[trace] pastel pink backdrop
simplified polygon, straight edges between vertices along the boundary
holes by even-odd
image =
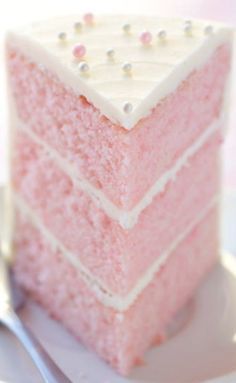
[[[236,26],[236,0],[159,0],[147,0],[140,2],[133,0],[121,0],[117,1],[107,0],[87,0],[83,3],[76,0],[67,0],[63,2],[56,0],[42,0],[38,1],[22,0],[18,2],[14,0],[9,0],[5,2],[0,14],[0,184],[5,178],[5,146],[7,119],[7,109],[6,96],[4,86],[5,78],[3,61],[3,37],[5,32],[9,27],[34,20],[67,13],[78,13],[92,10],[95,13],[111,13],[115,12],[124,13],[153,13],[163,15],[182,15],[186,17],[199,17],[220,20]],[[236,191],[236,116],[235,105],[236,93],[235,80],[233,86],[231,101],[230,124],[224,151],[224,160],[225,176],[224,181],[227,188],[234,188]]]

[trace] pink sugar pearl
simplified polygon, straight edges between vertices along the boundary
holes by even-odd
[[[73,55],[77,58],[82,58],[86,53],[86,47],[82,44],[78,44],[74,46],[73,51]]]
[[[141,42],[143,45],[147,45],[151,43],[152,39],[152,34],[148,31],[144,31],[140,34],[140,38],[139,36]]]
[[[84,13],[83,19],[86,24],[92,24],[94,20],[94,15],[91,13],[86,13],[85,15]]]

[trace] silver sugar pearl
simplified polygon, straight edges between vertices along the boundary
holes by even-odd
[[[76,22],[75,21],[74,26],[75,31],[81,31],[82,27],[82,22]]]
[[[192,24],[185,23],[184,27],[184,31],[186,35],[191,35],[192,33],[192,28],[193,30],[192,25]]]
[[[207,35],[211,35],[213,32],[213,26],[211,25],[207,25],[204,29],[204,34]]]
[[[131,25],[127,23],[125,24],[124,24],[122,28],[124,32],[128,34],[129,33],[131,29]]]
[[[165,30],[163,29],[162,29],[158,31],[157,36],[160,40],[165,40],[167,36],[167,34]]]
[[[191,25],[192,27],[192,21],[190,19],[186,19],[184,23],[186,24],[184,25]]]
[[[58,35],[58,39],[61,41],[65,41],[67,38],[67,34],[64,32],[60,32]]]
[[[82,73],[87,73],[89,70],[89,65],[86,63],[88,62],[82,61],[80,62],[78,68],[79,66],[79,71]]]
[[[113,59],[115,55],[115,53],[114,49],[108,49],[106,52],[106,54],[109,59]]]
[[[124,72],[127,74],[131,73],[132,69],[132,64],[129,62],[125,62],[122,66],[123,73]]]
[[[123,106],[123,111],[128,114],[129,113],[131,113],[133,109],[133,105],[129,102],[125,102]]]

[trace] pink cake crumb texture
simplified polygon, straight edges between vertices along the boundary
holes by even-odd
[[[29,220],[18,214],[16,228],[16,245],[18,250],[14,268],[18,281],[33,297],[44,306],[53,317],[59,320],[86,345],[95,351],[122,374],[127,375],[134,364],[142,359],[144,352],[158,339],[162,339],[165,334],[166,327],[172,317],[186,302],[191,296],[202,279],[216,261],[219,246],[218,241],[218,209],[212,209],[204,219],[176,249],[166,263],[156,275],[153,280],[138,297],[132,306],[126,311],[122,313],[102,305],[82,280],[80,274],[63,256],[60,252],[52,248],[35,228],[30,224]]]
[[[111,291],[124,295],[136,284],[138,280],[152,264],[186,229],[196,218],[200,213],[219,192],[219,173],[218,169],[219,153],[219,143],[221,139],[220,129],[207,142],[191,159],[188,165],[183,168],[174,181],[170,182],[162,193],[156,196],[152,202],[140,215],[137,223],[131,230],[125,230],[115,221],[111,219],[83,192],[76,187],[73,182],[56,164],[40,146],[30,139],[28,135],[16,130],[13,168],[13,184],[16,191],[39,218],[46,228],[87,268]]]
[[[11,82],[19,116],[36,134],[76,166],[76,177],[85,177],[96,187],[102,189],[106,196],[117,205],[129,209],[135,205],[160,176],[164,172],[170,167],[184,150],[191,145],[213,120],[219,116],[222,105],[223,93],[230,64],[230,47],[226,44],[217,49],[208,62],[201,68],[192,72],[176,91],[169,95],[156,106],[149,116],[140,121],[132,131],[128,132],[121,127],[112,123],[84,98],[75,94],[72,90],[65,87],[53,74],[42,68],[25,57],[18,51],[9,48],[9,66]]]

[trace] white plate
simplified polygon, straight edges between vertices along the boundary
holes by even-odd
[[[194,383],[198,382],[231,383],[236,383],[236,258],[225,254],[222,263],[218,265],[201,288],[191,304],[185,314],[186,324],[179,328],[177,333],[164,344],[148,352],[145,359],[145,365],[135,369],[129,379],[122,378],[114,372],[94,354],[88,351],[81,345],[59,324],[50,319],[43,310],[30,302],[24,310],[21,315],[51,355],[68,375],[74,383]],[[0,380],[13,383],[37,383],[42,381],[30,360],[21,347],[7,331],[0,328]],[[223,230],[224,248],[236,254],[236,194],[228,193],[223,203]]]

